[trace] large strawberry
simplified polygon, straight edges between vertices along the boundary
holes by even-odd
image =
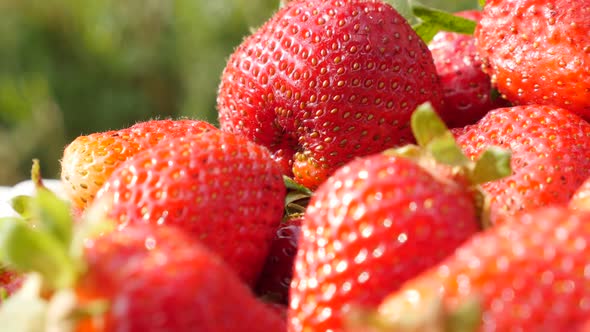
[[[590,124],[573,113],[561,108],[550,106],[529,105],[496,109],[490,112],[476,124],[456,131],[458,142],[468,156],[475,158],[488,146],[494,145],[512,150],[512,175],[501,180],[482,184],[482,188],[491,196],[491,219],[493,223],[504,216],[513,214],[519,211],[554,204],[566,204],[578,188],[590,175]]]
[[[371,317],[372,322],[380,322],[381,328],[372,331],[396,331],[403,325],[402,331],[455,331],[448,328],[462,322],[476,327],[471,329],[457,329],[456,331],[572,331],[590,316],[590,276],[587,271],[590,261],[587,254],[587,246],[590,241],[590,212],[573,212],[564,207],[548,207],[523,213],[510,218],[510,222],[492,228],[473,237],[443,262],[405,284],[400,290],[389,296],[379,307],[380,318]]]
[[[442,260],[466,240],[479,230],[478,210],[480,199],[473,184],[482,174],[477,175],[481,165],[490,166],[494,162],[489,153],[482,164],[468,165],[464,168],[434,163],[439,159],[458,161],[465,157],[459,154],[447,159],[443,158],[449,150],[461,151],[453,143],[452,136],[443,135],[423,145],[438,159],[427,153],[422,154],[407,148],[397,152],[380,153],[355,159],[340,168],[318,188],[312,197],[305,214],[290,295],[289,331],[341,331],[343,318],[354,305],[376,306],[386,295],[399,287],[402,283]],[[425,119],[424,134],[429,135],[438,127],[436,119],[430,116]],[[413,113],[416,117],[425,113],[420,109]],[[417,135],[418,143],[423,141],[423,135]],[[437,149],[444,146],[442,154]]]
[[[445,120],[450,127],[460,127],[474,123],[486,114],[489,110],[501,107],[508,106],[507,101],[495,94],[489,76],[482,71],[482,63],[477,52],[473,35],[442,31],[435,35],[433,39],[428,45],[433,57],[443,90],[444,107]],[[477,22],[481,17],[481,12],[477,10],[469,10],[456,13],[456,15],[473,20]]]
[[[105,212],[123,228],[129,225],[142,223],[176,225],[200,239],[228,262],[244,280],[253,285],[264,264],[272,238],[282,218],[286,190],[278,164],[272,159],[266,148],[237,135],[216,130],[204,133],[169,139],[158,145],[140,152],[122,164],[114,171],[98,193],[96,199],[106,198],[108,208]]]
[[[154,145],[164,139],[182,136],[193,133],[200,133],[216,129],[213,125],[203,121],[183,119],[184,120],[152,120],[138,123],[128,128],[90,134],[77,137],[65,148],[61,162],[61,176],[65,193],[72,202],[74,210],[83,211],[92,202],[97,192],[116,167],[138,152]]]
[[[44,194],[40,197],[51,204],[41,219],[34,220],[35,228],[16,218],[2,221],[3,235],[0,241],[3,261],[24,272],[37,272],[29,274],[22,289],[4,302],[0,308],[0,324],[8,331],[76,331],[80,332],[119,331],[225,331],[285,331],[285,321],[263,303],[256,300],[252,292],[221,259],[187,233],[173,226],[133,225],[118,231],[110,231],[98,220],[83,220],[73,232],[66,205]],[[43,324],[43,329],[30,329],[33,324]],[[91,234],[98,231],[106,234],[97,237]],[[40,284],[38,276],[43,278]],[[29,324],[29,329],[22,329]]]
[[[507,99],[517,104],[533,104],[556,105],[570,110],[590,120],[590,19],[590,0],[488,0],[483,10],[482,18],[475,32],[476,43],[484,64],[484,70],[490,74],[498,89]]]
[[[409,123],[410,115],[417,105],[430,100],[438,110],[442,95],[431,54],[426,45],[401,15],[389,5],[381,1],[347,0],[296,0],[288,3],[255,32],[244,40],[231,56],[222,74],[218,97],[219,122],[222,130],[241,134],[258,143],[267,146],[281,164],[286,175],[293,174],[297,182],[313,189],[338,167],[356,156],[365,155],[412,141]]]

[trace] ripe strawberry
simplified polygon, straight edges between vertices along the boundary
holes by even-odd
[[[549,207],[522,213],[510,218],[510,222],[494,227],[483,233],[474,236],[443,262],[405,284],[400,290],[389,296],[378,308],[383,322],[388,322],[392,326],[420,317],[428,303],[441,301],[444,312],[451,313],[476,299],[482,318],[475,321],[478,331],[575,331],[574,327],[586,320],[590,313],[590,276],[588,272],[589,261],[586,248],[590,240],[590,212],[569,211],[566,207]]]
[[[589,120],[590,116],[590,19],[590,2],[586,0],[575,1],[563,0],[488,0],[483,10],[482,17],[474,35],[477,40],[478,51],[484,64],[484,69],[492,78],[498,89],[507,99],[516,104],[539,104],[559,106],[568,109]]]
[[[429,100],[437,109],[441,102],[442,93],[430,51],[403,17],[389,5],[377,0],[297,0],[289,2],[252,35],[246,38],[231,56],[223,72],[217,98],[220,127],[225,131],[241,134],[258,143],[268,147],[276,160],[280,162],[286,175],[293,175],[297,182],[314,189],[338,167],[357,156],[366,155],[394,146],[413,141],[409,126],[410,115],[417,105]]]
[[[477,156],[488,146],[493,145],[510,149],[512,153],[512,175],[501,180],[482,184],[482,188],[491,196],[491,222],[495,223],[506,215],[511,215],[519,211],[554,204],[567,204],[576,190],[590,175],[590,124],[567,110],[551,106],[530,105],[496,109],[490,112],[476,124],[456,131],[457,141],[462,147],[466,155],[473,158]]]
[[[290,295],[289,327],[291,332],[304,331],[341,331],[343,318],[353,305],[376,306],[386,295],[399,287],[402,283],[442,260],[479,229],[477,197],[467,179],[475,178],[454,167],[433,164],[432,157],[419,158],[416,153],[410,153],[411,157],[403,157],[383,153],[358,158],[341,167],[318,188],[312,197],[305,213]],[[427,119],[426,129],[432,129],[432,119]],[[419,108],[413,115],[423,114]],[[416,135],[419,142],[421,135]]]
[[[203,121],[195,120],[153,120],[138,123],[128,128],[96,133],[78,137],[65,148],[61,162],[61,178],[64,184],[65,195],[72,201],[74,210],[83,211],[93,200],[97,192],[116,167],[136,153],[156,144],[162,140],[194,133],[200,133],[216,129],[213,125]]]
[[[273,239],[266,262],[257,282],[256,291],[258,295],[269,300],[282,304],[287,304],[290,285],[293,272],[294,259],[297,252],[300,235],[301,224],[303,216],[298,216],[289,218],[282,223],[277,230]]]
[[[128,225],[146,223],[176,225],[189,232],[226,260],[248,284],[253,284],[261,271],[275,231],[281,221],[286,190],[279,167],[264,147],[236,135],[216,130],[200,134],[169,139],[156,146],[138,153],[123,163],[114,171],[98,193],[96,199],[105,198],[107,216],[115,220],[122,228]]]
[[[499,96],[494,96],[490,77],[482,71],[482,63],[477,53],[475,39],[472,35],[441,31],[436,34],[428,46],[431,51],[443,91],[444,111],[446,123],[451,127],[460,127],[477,122],[482,117],[491,109],[508,106],[508,102]],[[478,22],[481,17],[481,12],[477,10],[469,10],[456,13],[456,15]]]
[[[119,232],[113,232],[90,243],[86,248],[87,272],[78,286],[78,294],[87,301],[106,299],[110,304],[110,308],[99,321],[105,325],[96,331],[232,331],[286,331],[285,321],[263,303],[258,301],[242,281],[215,255],[186,234],[175,228],[139,225],[126,228]]]

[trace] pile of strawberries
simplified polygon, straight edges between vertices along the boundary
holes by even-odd
[[[197,119],[151,120],[125,128],[78,137],[65,148],[62,160],[62,179],[68,200],[64,201],[43,186],[38,164],[34,164],[35,196],[14,198],[13,204],[21,216],[0,221],[0,279],[5,295],[0,306],[0,326],[8,331],[245,331],[276,332],[475,331],[590,331],[590,118],[590,0],[490,0],[479,10],[451,14],[419,6],[395,8],[381,0],[296,0],[287,2],[234,50],[222,74],[218,94],[219,127]]]

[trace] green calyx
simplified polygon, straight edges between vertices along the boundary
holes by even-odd
[[[511,151],[492,146],[487,149],[475,160],[468,158],[457,143],[452,133],[435,111],[430,103],[424,103],[415,110],[411,118],[411,127],[418,145],[411,145],[384,151],[385,154],[408,158],[416,162],[432,172],[436,176],[437,169],[433,164],[449,166],[451,175],[463,178],[469,186],[473,194],[474,205],[482,228],[489,227],[489,209],[490,203],[489,198],[479,186],[484,183],[497,180],[511,175]]]
[[[457,143],[452,133],[435,111],[430,103],[424,103],[418,107],[412,115],[411,122],[411,126],[418,145],[425,150],[427,155],[434,159],[437,162],[454,167],[460,172],[464,174],[472,185],[476,185],[491,181],[497,180],[505,177],[511,175],[511,151],[493,146],[488,148],[477,160],[473,161],[465,156],[461,148]]]
[[[285,209],[283,217],[283,220],[287,220],[297,216],[303,215],[311,197],[313,193],[310,189],[297,183],[291,178],[287,176],[283,176],[284,183],[287,189],[287,193],[285,197],[285,204],[284,202]]]
[[[412,26],[418,35],[428,44],[439,31],[445,31],[471,35],[474,33],[476,25],[475,21],[461,17],[455,15],[444,11],[419,5],[417,5],[412,7],[414,15],[419,18],[419,22]]]
[[[44,289],[52,291],[72,287],[84,270],[84,265],[81,259],[82,255],[84,238],[111,228],[110,223],[106,221],[96,222],[96,214],[89,212],[75,227],[69,204],[43,185],[38,160],[33,160],[32,179],[35,185],[34,194],[30,196],[17,196],[12,201],[12,205],[19,217],[0,218],[0,263],[10,269],[22,273],[38,273],[42,278]]]
[[[445,31],[466,34],[473,34],[476,26],[476,22],[453,14],[445,11],[424,6],[417,3],[416,4],[411,0],[387,0],[387,2],[395,8],[408,22],[413,28],[416,33],[422,38],[425,43],[429,43],[436,34],[440,31]]]
[[[113,224],[103,218],[101,212],[105,207],[101,204],[95,204],[81,220],[74,221],[69,204],[61,199],[42,184],[39,163],[35,160],[32,169],[32,178],[36,188],[31,196],[20,196],[12,199],[12,206],[20,216],[0,218],[0,264],[7,269],[23,274],[24,279],[23,286],[16,292],[2,301],[0,308],[0,326],[10,326],[9,331],[33,332],[50,330],[59,331],[73,331],[77,320],[86,316],[104,313],[107,304],[100,301],[83,306],[79,306],[74,289],[78,280],[85,272],[85,265],[83,261],[83,244],[85,240],[113,229]]]

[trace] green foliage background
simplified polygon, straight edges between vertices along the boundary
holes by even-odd
[[[59,160],[66,144],[78,135],[125,127],[144,119],[188,116],[216,123],[215,96],[220,74],[228,57],[244,36],[267,19],[278,6],[277,0],[0,0],[0,143],[0,185],[11,185],[28,178],[32,158],[40,158],[45,177],[57,177],[59,173]],[[450,1],[438,0],[422,0],[423,4],[452,11],[478,7],[476,0]]]

